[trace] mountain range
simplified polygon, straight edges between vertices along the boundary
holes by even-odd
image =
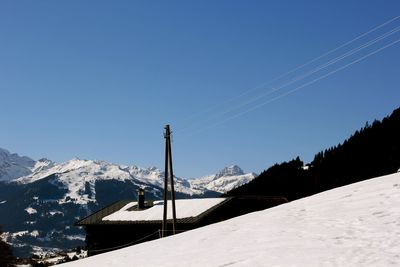
[[[0,212],[1,216],[0,223],[5,230],[1,237],[13,246],[14,254],[21,257],[27,257],[33,253],[40,254],[83,246],[85,237],[83,230],[73,226],[77,220],[116,201],[123,199],[136,199],[138,188],[145,188],[147,199],[159,199],[163,198],[164,172],[155,167],[145,168],[115,164],[104,161],[92,160],[85,160],[77,158],[61,163],[56,163],[47,159],[33,160],[28,157],[12,153],[4,149],[0,149]],[[255,178],[255,173],[244,173],[238,166],[234,165],[225,168],[215,174],[195,179],[186,179],[175,177],[175,189],[177,198],[214,197],[246,183]]]

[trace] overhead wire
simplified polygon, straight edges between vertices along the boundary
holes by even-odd
[[[197,112],[191,115],[189,118],[197,117],[199,114],[203,114],[216,109],[220,107],[229,103],[266,86],[267,85],[271,84],[275,81],[287,76],[292,73],[322,58],[360,39],[385,26],[400,18],[400,16],[395,16],[397,17],[392,18],[381,24],[369,30],[339,46],[326,52],[319,56],[309,61],[286,72],[276,77],[269,81],[255,87],[249,89],[245,91],[240,94],[230,98],[223,102]],[[193,125],[192,122],[190,125],[182,128],[178,128],[176,132],[180,132],[185,130]],[[270,94],[275,92],[275,88],[273,88],[265,94]]]
[[[374,39],[369,41],[364,44],[345,53],[333,59],[332,59],[325,63],[320,65],[304,74],[298,76],[278,87],[275,87],[268,91],[252,98],[251,99],[230,108],[215,115],[210,119],[203,120],[200,122],[206,123],[210,122],[214,118],[226,115],[232,112],[255,102],[280,90],[286,87],[304,79],[346,58],[353,55],[362,50],[400,31],[400,26],[399,26],[379,36]]]
[[[223,120],[208,126],[196,130],[195,133],[201,132],[213,127],[226,123],[226,122],[241,116],[257,109],[279,99],[287,96],[305,87],[310,85],[331,75],[350,66],[359,62],[379,52],[396,44],[400,42],[400,39],[399,39],[386,45],[380,48],[375,50],[372,52],[345,65],[334,70],[315,79],[293,89],[287,92],[261,103],[246,110],[236,114]]]
[[[274,89],[268,92],[256,97],[251,100],[241,104],[228,111],[221,114],[227,114],[231,111],[244,106],[252,103],[270,94],[286,87],[298,81],[300,81],[309,76],[334,64],[341,60],[346,58],[380,41],[399,31],[400,31],[400,26],[392,30],[354,49],[344,54],[333,59],[326,63],[321,65],[306,73],[302,75],[298,76],[290,81],[276,88],[271,88]]]
[[[140,238],[131,242],[126,243],[121,245],[99,249],[90,249],[90,252],[97,252],[101,253],[115,250],[128,247],[145,241],[149,241],[151,236],[156,235],[160,238],[162,238],[161,235],[162,232],[167,232],[165,233],[171,232],[175,232],[180,233],[188,231],[186,230],[174,230],[176,231],[170,230],[166,230],[158,229],[158,230],[150,234]]]

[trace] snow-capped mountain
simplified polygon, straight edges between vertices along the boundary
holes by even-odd
[[[191,187],[194,192],[201,192],[205,190],[215,191],[220,193],[224,193],[229,191],[250,181],[256,177],[256,173],[244,173],[240,167],[236,165],[228,166],[216,174],[210,175],[203,177],[195,179],[189,180]]]
[[[162,173],[158,170],[154,168],[144,169],[134,166],[123,166],[102,161],[88,160],[82,160],[78,158],[73,159],[56,165],[51,168],[12,180],[19,184],[28,184],[45,179],[49,177],[54,177],[50,180],[55,183],[62,189],[66,190],[65,196],[58,200],[60,204],[71,202],[78,204],[88,204],[88,202],[96,202],[96,183],[102,181],[129,182],[139,187],[144,186],[148,183],[148,188],[152,185],[157,184],[156,181],[161,180]],[[155,190],[152,187],[150,191]]]
[[[15,153],[11,153],[7,150],[0,148],[0,181],[7,181],[11,180],[37,172],[39,172],[53,166],[55,164],[48,159],[43,159],[36,161],[28,157],[24,156],[20,156]]]
[[[6,232],[3,238],[14,245],[14,253],[19,256],[29,256],[33,251],[40,252],[46,247],[51,248],[66,249],[84,245],[84,234],[83,230],[73,226],[77,220],[118,200],[125,199],[136,199],[138,189],[143,187],[146,191],[146,198],[155,200],[163,198],[164,172],[155,167],[143,168],[136,166],[125,166],[97,160],[85,160],[77,158],[58,164],[46,159],[35,161],[27,157],[21,157],[3,150],[2,163],[0,181],[0,224]],[[176,198],[207,197],[214,197],[232,188],[240,185],[254,178],[254,174],[245,174],[237,165],[226,168],[214,175],[188,180],[177,177],[175,179]]]
[[[155,167],[143,168],[136,166],[127,166],[110,163],[104,161],[88,160],[83,160],[76,158],[60,164],[45,165],[41,170],[37,167],[30,172],[29,174],[13,180],[14,183],[27,184],[43,179],[52,175],[56,175],[57,181],[68,191],[60,203],[71,201],[80,204],[86,204],[90,201],[96,201],[95,196],[95,185],[96,181],[108,180],[123,181],[129,181],[138,186],[146,188],[157,198],[161,193],[158,189],[164,187],[164,173]],[[195,179],[186,180],[175,176],[175,191],[192,196],[197,195],[203,195],[209,192],[223,193],[250,181],[257,176],[253,173],[244,173],[237,165],[227,167],[215,174]],[[38,166],[41,162],[37,161],[33,166]]]

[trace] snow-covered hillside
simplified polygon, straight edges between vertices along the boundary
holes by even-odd
[[[95,266],[129,266],[134,262],[136,266],[400,266],[400,172],[338,188],[273,208],[239,217],[167,238],[145,243],[62,265],[66,267]]]
[[[122,166],[103,161],[83,160],[76,158],[65,162],[54,166],[54,167],[13,180],[18,183],[25,184],[32,183],[53,175],[57,177],[56,181],[60,183],[62,188],[67,189],[67,192],[59,203],[72,202],[79,204],[86,204],[90,201],[96,201],[96,197],[95,182],[106,180],[123,181],[129,181],[138,186],[141,186],[143,182],[149,182],[151,185],[153,181],[161,180],[161,172],[156,169],[142,169],[135,167]],[[132,175],[136,173],[136,177]]]
[[[53,162],[46,159],[42,159],[38,161],[35,161],[28,157],[24,156],[20,156],[15,153],[11,153],[7,150],[0,148],[0,181],[7,181],[11,180],[37,172],[41,171],[52,166],[53,166]]]

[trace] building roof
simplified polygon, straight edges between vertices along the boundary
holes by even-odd
[[[119,201],[89,216],[76,223],[77,226],[110,224],[144,224],[161,223],[163,214],[163,205],[164,201],[155,201],[153,206],[149,208],[140,210],[137,207],[137,201],[122,200],[124,201]],[[195,223],[216,208],[231,200],[231,198],[205,198],[203,199],[182,199],[176,200],[176,209],[177,223]],[[172,202],[169,200],[167,204],[168,208],[167,220],[172,220]]]
[[[144,210],[132,209],[131,208],[138,204],[134,202],[129,203],[119,210],[107,216],[102,219],[104,221],[147,221],[162,220],[163,213],[164,207],[164,201],[155,201],[153,206]],[[195,217],[206,211],[214,206],[219,204],[225,200],[224,198],[207,198],[205,199],[180,199],[175,201],[176,209],[176,218],[181,219],[191,217]],[[172,219],[172,202],[170,199],[167,203],[168,211],[167,215],[167,219]]]

